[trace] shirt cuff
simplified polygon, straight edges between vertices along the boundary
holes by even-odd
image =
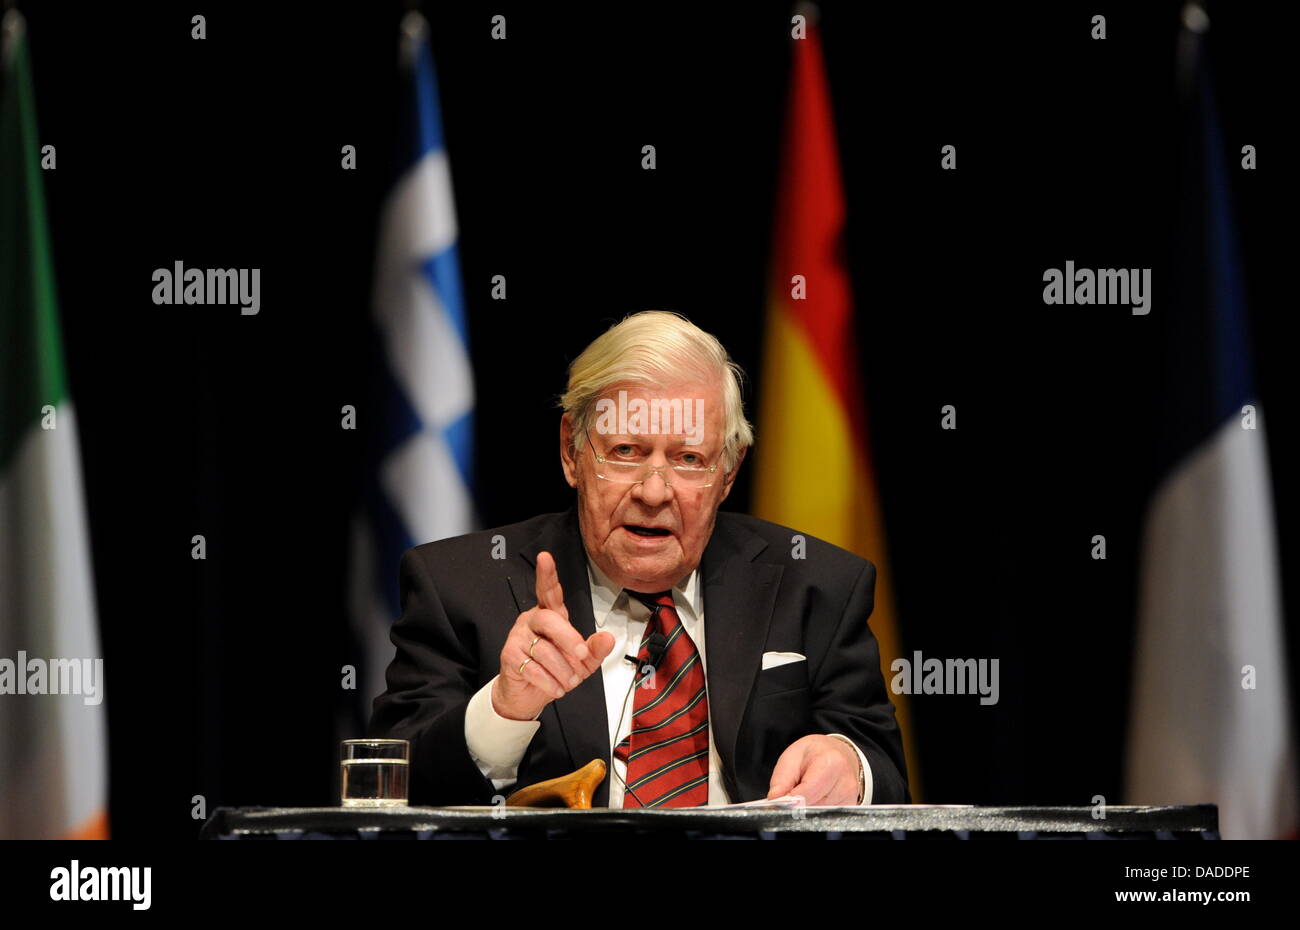
[[[465,739],[469,753],[485,777],[491,779],[495,788],[500,789],[516,780],[518,767],[529,744],[541,725],[538,720],[523,721],[502,717],[493,707],[491,694],[496,678],[494,677],[469,700],[465,717]]]
[[[864,787],[862,801],[856,806],[867,806],[871,804],[874,786],[871,768],[866,756],[858,745],[851,739],[844,734],[828,734],[844,741],[853,747],[859,758],[862,768]]]

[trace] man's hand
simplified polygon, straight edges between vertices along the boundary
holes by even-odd
[[[780,756],[773,771],[768,798],[775,798],[787,795],[803,795],[808,806],[855,806],[859,800],[859,759],[853,747],[843,740],[821,734],[811,734],[792,743]]]
[[[585,641],[570,623],[553,556],[544,551],[537,556],[536,589],[537,606],[520,614],[506,641],[500,656],[500,671],[492,692],[492,706],[500,716],[518,720],[533,720],[549,702],[566,694],[599,668],[614,646],[615,638],[609,632],[597,632]]]

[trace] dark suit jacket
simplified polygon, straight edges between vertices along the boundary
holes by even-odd
[[[792,558],[792,530],[753,517],[720,511],[701,561],[709,712],[728,797],[734,802],[766,797],[775,761],[790,744],[810,733],[841,733],[854,741],[869,759],[874,781],[873,803],[910,803],[900,734],[882,676],[877,643],[866,622],[873,609],[875,569],[869,561],[808,536],[804,559]],[[427,805],[488,804],[496,792],[469,755],[463,732],[468,699],[499,672],[499,655],[518,614],[534,606],[535,555],[544,550],[554,555],[571,622],[585,638],[595,633],[585,554],[575,508],[507,526],[418,546],[404,553],[400,568],[402,614],[390,633],[397,652],[387,671],[387,691],[375,700],[369,734],[412,741],[410,803]],[[601,676],[593,675],[540,713],[540,726],[520,763],[516,788],[571,772],[595,758],[610,760],[606,703]],[[808,659],[760,671],[763,652],[798,652]],[[592,800],[597,807],[608,804],[608,776]],[[496,536],[503,537],[506,558],[492,558]]]

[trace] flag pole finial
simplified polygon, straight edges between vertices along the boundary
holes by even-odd
[[[399,58],[399,66],[408,70],[414,67],[416,51],[422,42],[428,41],[429,35],[429,25],[427,20],[419,9],[410,9],[404,15],[400,25]]]
[[[808,23],[814,25],[819,22],[820,14],[820,10],[816,3],[811,2],[811,0],[800,0],[795,4],[794,13],[798,15],[803,15]]]
[[[1210,25],[1209,17],[1204,7],[1195,0],[1190,0],[1182,7],[1181,18],[1182,28],[1179,32],[1176,57],[1178,84],[1181,95],[1185,98],[1190,99],[1195,77],[1196,66],[1201,53],[1201,47]]]
[[[26,27],[25,19],[22,14],[13,3],[13,0],[6,0],[6,8],[0,23],[0,66],[8,67],[13,51],[14,44],[25,35]]]
[[[1193,0],[1184,5],[1181,15],[1182,24],[1188,31],[1198,34],[1203,34],[1208,30],[1210,22],[1207,12],[1201,4]]]

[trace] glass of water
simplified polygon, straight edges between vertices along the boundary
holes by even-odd
[[[402,807],[408,804],[409,763],[410,742],[402,739],[354,739],[343,741],[341,763],[342,807]]]

